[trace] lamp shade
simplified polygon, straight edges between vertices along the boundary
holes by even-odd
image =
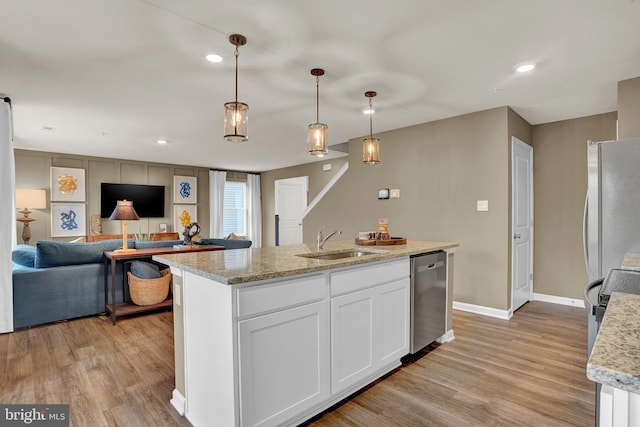
[[[117,205],[108,220],[140,220],[133,206],[133,201],[122,200],[121,201],[117,201]]]
[[[46,209],[46,194],[45,190],[37,189],[16,189],[16,207],[19,208]]]
[[[327,137],[328,125],[321,123],[313,123],[308,126],[308,141],[309,155],[315,155],[321,157],[328,154],[327,141]]]
[[[379,145],[380,139],[370,137],[363,140],[363,162],[367,164],[380,164],[379,155]]]
[[[224,139],[233,142],[241,142],[249,140],[247,134],[248,132],[248,111],[249,107],[247,104],[240,102],[229,102],[224,104],[225,109],[224,132]]]

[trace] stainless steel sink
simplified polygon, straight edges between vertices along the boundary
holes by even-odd
[[[347,258],[359,257],[369,255],[381,254],[378,252],[374,252],[359,250],[348,250],[346,251],[335,252],[329,253],[311,253],[299,254],[295,256],[320,260],[335,260]]]

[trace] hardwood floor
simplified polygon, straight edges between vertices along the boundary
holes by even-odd
[[[594,425],[594,384],[586,378],[587,347],[586,310],[540,302],[530,302],[516,312],[510,322],[455,310],[453,316],[453,325],[456,338],[453,342],[429,348],[377,383],[311,423],[312,427],[329,426],[588,426]]]
[[[594,386],[586,377],[586,310],[532,301],[518,311],[509,322],[454,310],[454,329],[456,338],[453,342],[432,348],[344,403],[317,417],[308,424],[315,427],[326,426],[587,426],[593,425],[594,401]],[[71,426],[189,426],[188,421],[177,414],[169,402],[174,385],[172,312],[162,312],[142,316],[120,319],[114,327],[103,316],[81,319],[24,330],[0,336],[0,403],[70,403]]]
[[[142,316],[119,319],[115,327],[103,316],[85,318],[28,329],[9,334],[0,335],[0,396],[0,402],[29,404],[58,403],[70,404],[71,426],[190,426],[189,422],[178,414],[169,403],[174,385],[173,320],[171,311]]]

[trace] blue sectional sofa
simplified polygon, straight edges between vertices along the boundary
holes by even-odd
[[[50,241],[38,241],[35,246],[19,245],[12,251],[13,271],[13,296],[14,328],[18,329],[57,321],[105,313],[104,284],[104,267],[103,252],[117,249],[122,246],[122,238],[88,243],[77,243]],[[220,239],[200,239],[200,244],[212,244],[224,246],[229,249],[251,247],[251,241]],[[181,244],[183,240],[169,241],[136,242],[129,238],[128,246],[134,248],[166,247]],[[123,302],[124,298],[122,264],[118,262],[116,273],[116,303]],[[108,268],[108,280],[111,281],[111,272]]]

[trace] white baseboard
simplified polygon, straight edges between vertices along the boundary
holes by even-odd
[[[585,308],[584,300],[550,295],[537,293],[533,293],[533,301],[539,301],[571,306],[576,307]]]
[[[172,398],[170,401],[171,405],[176,409],[179,414],[179,415],[184,416],[185,412],[185,399],[182,395],[178,390],[174,389],[172,394]]]
[[[455,338],[453,329],[449,329],[447,332],[435,341],[441,344],[450,342],[454,340]]]
[[[483,315],[497,318],[505,320],[509,320],[512,316],[513,313],[512,310],[502,310],[489,307],[482,306],[454,301],[453,302],[453,309],[470,312]]]

